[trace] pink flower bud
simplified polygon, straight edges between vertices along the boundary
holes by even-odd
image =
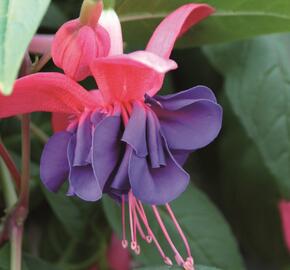
[[[123,248],[122,245],[121,241],[119,240],[115,234],[112,235],[112,236],[110,245],[107,252],[107,258],[110,269],[115,270],[128,270],[130,269],[131,259],[130,254],[128,250]]]
[[[281,219],[282,226],[284,237],[284,241],[289,252],[290,252],[290,203],[289,201],[281,200],[278,205]]]
[[[80,18],[68,22],[61,26],[55,36],[52,46],[52,57],[55,65],[63,69],[66,74],[76,81],[80,81],[91,75],[89,65],[94,58],[108,56],[110,49],[110,37],[108,33],[98,22],[100,16],[102,11],[102,1],[93,2],[90,0],[85,0],[81,12]]]

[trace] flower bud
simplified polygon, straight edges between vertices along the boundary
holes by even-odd
[[[89,67],[91,61],[98,57],[108,56],[110,49],[110,38],[108,33],[98,22],[99,18],[101,14],[103,5],[101,1],[85,0],[81,10],[80,18],[68,22],[61,26],[61,27],[56,34],[52,46],[52,57],[55,65],[63,69],[68,76],[77,81],[81,81],[91,74]]]

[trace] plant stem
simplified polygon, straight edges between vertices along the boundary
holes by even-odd
[[[48,135],[33,123],[31,122],[30,128],[32,133],[43,143],[45,144],[47,143],[49,139]]]
[[[49,138],[49,136],[35,124],[31,121],[30,122],[30,127],[31,131],[36,138],[37,136],[37,140],[38,138],[42,143],[46,144],[48,142]],[[22,120],[22,116],[17,116],[16,118],[21,121]]]
[[[3,193],[4,198],[7,212],[11,210],[15,205],[17,202],[17,194],[16,194],[12,179],[11,178],[11,174],[7,166],[1,158],[0,160],[0,167],[1,177],[0,177],[2,181]]]
[[[23,115],[22,118],[22,166],[21,183],[19,199],[13,214],[11,222],[11,270],[21,270],[22,254],[22,249],[23,229],[24,223],[28,213],[29,193],[30,164],[30,115]]]
[[[0,246],[6,241],[9,239],[10,219],[10,214],[17,202],[17,196],[11,175],[6,165],[2,159],[0,157],[0,171],[1,177],[0,177],[3,189],[3,193],[6,207],[5,211],[6,215],[1,219],[3,219],[3,223],[1,227],[0,234]]]
[[[31,115],[27,114],[22,116],[22,167],[21,184],[21,188],[20,193],[19,202],[23,207],[28,208],[29,194],[29,190],[30,168],[30,116]]]
[[[22,258],[22,245],[23,231],[23,227],[21,226],[13,226],[11,232],[11,270],[21,270]]]
[[[17,190],[21,189],[20,188],[21,177],[19,172],[8,151],[4,145],[0,137],[0,155],[2,158],[7,167],[10,172],[11,176],[12,176],[16,186]]]

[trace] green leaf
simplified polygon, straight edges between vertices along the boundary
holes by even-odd
[[[214,0],[200,1],[193,1],[199,3],[208,3],[217,9],[214,15],[192,28],[181,40],[177,45],[185,47],[221,42],[232,41],[268,33],[286,32],[290,31],[290,2],[283,0],[266,0],[262,1],[250,0],[239,1],[241,0]],[[144,47],[156,26],[169,12],[186,3],[193,3],[189,0],[153,0],[141,1],[137,3],[133,0],[118,0],[116,9],[121,19],[126,42],[140,47]]]
[[[64,13],[56,3],[52,2],[49,6],[47,11],[41,23],[41,27],[43,27],[51,29],[57,29],[64,23],[68,20],[67,16]]]
[[[82,203],[85,205],[85,202],[80,202],[76,199],[71,197],[66,196],[64,192],[56,193],[52,193],[48,191],[43,188],[43,190],[48,202],[52,209],[54,213],[67,231],[70,235],[76,237],[81,235],[84,231],[86,225],[84,215],[85,214],[82,208]]]
[[[290,40],[288,36],[271,36],[257,38],[253,40],[226,45],[212,46],[206,47],[205,52],[218,71],[225,77],[223,105],[224,109],[224,128],[219,146],[220,178],[219,183],[221,200],[225,213],[230,220],[245,250],[253,256],[259,256],[264,263],[266,268],[269,261],[278,265],[289,264],[289,257],[284,243],[278,208],[278,203],[281,198],[290,199],[289,166],[290,155],[289,118],[289,97],[290,68],[288,62]]]
[[[40,270],[38,269],[45,270],[60,270],[59,268],[53,265],[38,258],[30,256],[31,255],[25,255],[24,257],[24,261],[26,265],[27,270]]]
[[[26,49],[35,32],[47,8],[50,1],[48,0],[37,1],[33,0],[24,0],[20,1],[16,0],[1,0],[0,3],[0,90],[5,94],[11,94],[13,83],[16,77]]]
[[[261,155],[266,166],[279,183],[281,195],[290,199],[290,138],[289,134],[290,130],[290,106],[289,108],[290,96],[289,86],[290,80],[290,67],[288,59],[290,58],[289,46],[290,44],[290,36],[286,36],[277,36],[257,38],[258,39],[233,44],[208,47],[205,51],[214,65],[225,77],[225,90],[235,114],[237,115],[243,126],[247,134],[255,143]]]
[[[178,199],[172,203],[172,207],[184,231],[188,238],[196,264],[208,265],[230,270],[235,269],[244,269],[242,261],[234,238],[229,227],[220,213],[216,208],[204,194],[196,188],[189,186],[186,192]],[[120,233],[121,227],[120,222],[121,218],[120,214],[121,210],[110,198],[103,198],[104,209],[110,223],[114,230]],[[152,265],[160,263],[161,259],[152,244],[150,245],[141,241],[141,255],[135,258],[146,265]],[[177,247],[184,253],[184,248],[180,239],[168,215],[163,208],[160,208],[161,215]],[[165,251],[168,256],[173,257],[168,248],[168,244],[165,243],[164,238],[151,213],[148,208],[147,214],[153,230]]]

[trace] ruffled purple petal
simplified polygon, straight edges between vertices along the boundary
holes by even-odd
[[[97,178],[100,184],[101,188],[103,188],[110,175],[116,166],[119,159],[120,153],[120,143],[121,133],[120,129],[121,125],[121,119],[119,114],[115,116],[110,116],[103,119],[96,127],[93,136],[92,162],[93,167]]]
[[[171,150],[171,153],[176,161],[182,166],[184,165],[186,161],[190,154],[190,151],[182,150]]]
[[[221,128],[222,118],[222,109],[220,105],[209,100],[198,100],[192,100],[191,104],[173,111],[154,106],[154,110],[157,115],[160,122],[161,128],[170,149],[183,150],[195,150],[205,146],[212,142],[218,134]]]
[[[77,130],[76,137],[76,144],[75,148],[73,165],[76,166],[88,165],[90,162],[90,154],[92,143],[92,125],[90,119],[90,113],[87,112],[82,114],[80,118]]]
[[[166,165],[159,168],[151,168],[148,164],[147,159],[142,157],[137,156],[133,150],[129,164],[129,177],[131,185],[132,191],[135,197],[139,199],[144,203],[154,205],[158,205],[167,203],[177,198],[186,188],[189,182],[189,176],[174,159],[166,146]]]
[[[82,166],[73,166],[74,155],[76,146],[76,136],[74,135],[69,142],[68,149],[67,153],[70,167],[69,180],[70,184],[75,195],[76,195],[82,199],[88,201],[95,201],[99,200],[102,196],[102,190],[94,174],[93,168],[90,164]]]
[[[203,99],[211,101],[215,103],[217,102],[214,93],[209,88],[205,86],[199,85],[184,91],[183,91],[173,94],[162,96],[155,96],[154,99],[159,102],[161,103],[162,107],[168,110],[177,110],[188,105],[189,105],[195,100]]]
[[[148,153],[147,151],[146,136],[146,112],[144,108],[139,104],[138,103],[134,103],[132,113],[123,135],[122,140],[123,141],[130,145],[135,151],[137,155],[141,157],[145,157]]]
[[[121,193],[130,189],[130,185],[128,173],[129,160],[131,155],[132,149],[131,147],[127,146],[125,153],[123,157],[119,166],[118,167],[117,171],[116,171],[112,181],[110,184],[110,188],[114,190],[115,192],[119,191]]]
[[[146,132],[147,142],[149,154],[149,158],[151,165],[152,168],[159,168],[160,166],[164,166],[166,165],[165,154],[163,149],[163,145],[162,140],[160,133],[160,126],[158,120],[155,115],[154,113],[149,110],[148,109],[147,116],[147,127]]]
[[[54,192],[58,191],[61,186],[68,177],[69,169],[69,165],[67,155],[67,147],[72,135],[71,133],[65,131],[63,132],[59,132],[54,134],[49,140],[45,147],[42,153],[40,164],[40,177],[43,183],[47,189]]]

